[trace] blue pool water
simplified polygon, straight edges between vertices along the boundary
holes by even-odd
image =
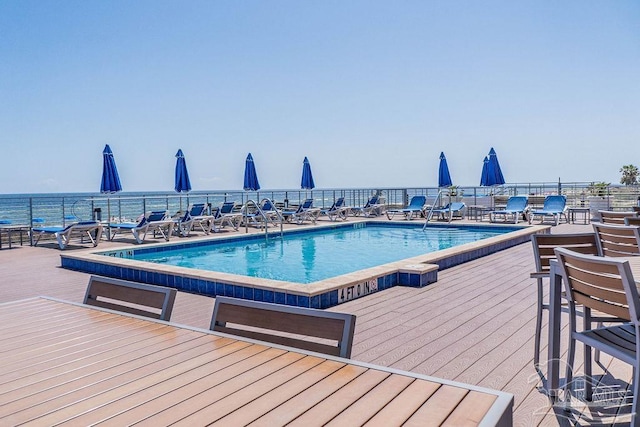
[[[391,226],[372,224],[356,224],[358,225],[301,233],[285,234],[283,238],[270,237],[267,241],[263,236],[237,241],[213,242],[209,245],[176,250],[172,249],[147,253],[135,253],[133,259],[170,265],[301,283],[310,283],[336,276],[456,246],[503,234],[515,230],[507,227],[449,227],[429,226],[424,232],[421,226]]]

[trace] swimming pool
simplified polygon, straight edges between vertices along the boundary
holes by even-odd
[[[422,225],[401,226],[378,223],[357,227],[342,227],[268,238],[257,236],[251,240],[211,243],[210,245],[150,252],[136,253],[132,259],[182,267],[223,272],[240,275],[306,284],[396,261],[512,232],[513,228],[495,227],[456,227],[430,226],[423,230]]]
[[[258,258],[267,255],[241,249],[265,239],[265,233],[227,233],[205,237],[138,246],[125,246],[104,251],[61,252],[61,264],[63,268],[111,277],[171,287],[181,290],[215,297],[219,295],[303,307],[326,308],[395,286],[424,287],[436,281],[438,271],[529,241],[532,233],[547,232],[550,226],[528,226],[479,224],[475,225],[442,225],[437,228],[466,229],[467,233],[475,229],[498,234],[444,249],[438,249],[440,244],[432,244],[434,251],[428,253],[422,248],[416,256],[404,254],[402,259],[386,262],[376,259],[373,266],[318,280],[310,279],[295,281],[290,279],[282,280],[221,271],[215,271],[144,261],[136,258],[151,255],[163,257],[175,249],[197,251],[215,246],[234,249],[223,249],[235,253],[235,263],[245,264],[245,270],[260,264]],[[310,257],[318,259],[325,231],[341,236],[344,230],[353,229],[357,237],[367,229],[376,230],[383,226],[391,226],[398,238],[392,251],[386,245],[389,239],[382,239],[385,245],[373,252],[398,252],[410,239],[404,233],[417,233],[422,227],[408,222],[368,221],[334,224],[301,226],[285,231],[285,240],[278,242],[278,233],[271,234],[265,250],[273,252],[277,256],[264,264],[280,263],[278,256],[288,239],[299,236],[298,255],[290,255],[298,265],[308,262]],[[363,254],[363,248],[355,249],[347,242],[347,252],[365,258],[372,256]],[[334,264],[350,265],[351,261],[336,255],[332,250]],[[306,240],[308,234],[315,234],[319,238],[312,244]]]

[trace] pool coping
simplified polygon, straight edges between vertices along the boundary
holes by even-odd
[[[158,264],[125,258],[135,251],[146,251],[167,246],[176,247],[175,240],[167,242],[132,247],[131,245],[104,250],[93,249],[79,253],[61,253],[61,263],[63,268],[111,277],[172,287],[183,291],[213,296],[222,295],[289,305],[316,308],[326,308],[394,286],[423,287],[436,281],[438,271],[529,241],[532,234],[549,232],[550,226],[514,224],[436,224],[442,227],[490,227],[513,228],[513,232],[484,239],[474,242],[373,267],[307,284],[294,283],[219,272]],[[195,240],[182,241],[178,243],[187,246],[207,245],[218,240],[233,241],[259,238],[265,234],[245,233],[236,235],[211,235]],[[302,233],[322,229],[347,227],[356,223],[333,224],[305,226],[285,231],[285,234]],[[404,223],[375,220],[363,221],[369,223],[404,226]],[[272,231],[270,235],[280,234]]]

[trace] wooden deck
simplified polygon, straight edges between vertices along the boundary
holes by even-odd
[[[514,426],[554,425],[569,425],[563,410],[554,411],[547,398],[539,389],[542,383],[532,364],[536,298],[535,281],[528,276],[534,268],[531,244],[523,244],[507,250],[440,272],[438,282],[421,289],[396,287],[335,307],[331,310],[354,313],[357,317],[352,358],[358,360],[508,392],[515,395]],[[64,270],[59,267],[59,250],[49,245],[42,247],[17,246],[0,251],[0,303],[29,297],[44,295],[76,302],[82,301],[88,280],[87,274]],[[213,310],[213,298],[178,292],[171,321],[197,327],[208,328]],[[631,376],[631,368],[604,355],[601,360],[610,373],[603,376],[604,384],[625,388]],[[577,407],[581,425],[607,424],[619,406],[591,405],[589,409]],[[563,225],[553,228],[553,233],[593,231],[590,225]],[[543,353],[540,360],[546,360],[546,333],[543,333]],[[594,364],[594,375],[603,375],[603,369]],[[567,345],[564,334],[561,341],[563,355]],[[102,242],[100,248],[109,247],[112,243]]]

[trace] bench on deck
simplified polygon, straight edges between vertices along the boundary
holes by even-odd
[[[177,293],[176,289],[99,276],[91,276],[84,299],[84,304],[91,305],[142,316],[168,321],[171,315],[175,299]]]
[[[296,307],[224,297],[218,296],[216,300],[210,330],[263,341],[346,358],[350,358],[354,332],[356,316],[351,314],[331,312],[316,309]],[[273,331],[298,335],[295,337],[273,333]],[[336,341],[337,345],[327,344],[326,340]],[[235,325],[250,327],[250,329],[239,328]],[[309,336],[320,340],[310,341]]]

